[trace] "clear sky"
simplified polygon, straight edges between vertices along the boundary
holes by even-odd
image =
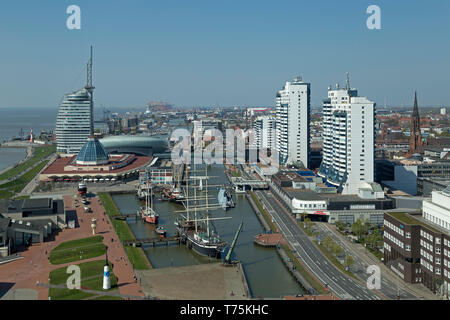
[[[57,0],[17,0],[0,2],[0,107],[57,107],[64,93],[80,88],[85,84],[85,67],[89,54],[89,45],[94,45],[94,79],[96,105],[108,107],[144,106],[148,100],[167,100],[178,106],[230,105],[273,105],[276,91],[298,74],[311,83],[313,107],[319,105],[326,96],[328,85],[345,84],[345,71],[350,72],[351,84],[363,94],[383,106],[386,97],[388,105],[412,105],[414,89],[418,90],[419,105],[450,105],[450,0],[417,1],[311,0],[242,0],[238,1],[196,0],[127,0]],[[71,3],[81,7],[81,30],[67,30],[66,25],[66,9]],[[381,30],[368,30],[366,26],[366,9],[372,3],[381,7]]]

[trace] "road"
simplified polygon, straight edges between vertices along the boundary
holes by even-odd
[[[308,237],[299,226],[295,223],[285,210],[278,202],[270,192],[255,191],[256,194],[264,206],[269,212],[285,237],[305,265],[314,275],[318,279],[323,283],[327,284],[329,289],[341,299],[372,300],[382,300],[379,296],[355,280],[345,275],[341,272],[325,258],[318,248],[310,241]]]
[[[364,281],[366,281],[369,275],[366,272],[368,265],[376,265],[380,267],[381,275],[381,287],[379,291],[388,298],[397,299],[397,295],[401,299],[436,299],[436,296],[432,295],[428,289],[423,290],[417,285],[411,285],[405,283],[379,260],[360,244],[354,243],[337,231],[335,226],[330,225],[326,223],[316,223],[317,228],[318,227],[321,239],[325,239],[326,236],[329,236],[344,249],[345,252],[355,257],[355,263],[352,267],[351,270],[356,276]]]

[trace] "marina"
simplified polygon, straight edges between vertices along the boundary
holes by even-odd
[[[264,233],[264,229],[254,212],[245,195],[234,195],[235,207],[224,211],[220,206],[210,212],[213,217],[230,217],[232,218],[214,223],[216,231],[227,244],[231,245],[241,222],[243,223],[241,231],[230,258],[233,261],[240,261],[248,284],[249,291],[252,297],[277,298],[287,295],[302,294],[304,291],[297,282],[293,280],[292,276],[285,266],[274,248],[265,248],[254,244],[254,236]],[[144,223],[139,219],[137,220],[133,217],[141,205],[135,193],[131,194],[115,194],[111,196],[122,214],[131,216],[126,220],[137,239],[147,239],[148,243],[142,243],[142,247],[154,268],[168,270],[178,267],[212,264],[216,264],[219,260],[197,254],[185,245],[179,245],[175,242],[166,245],[156,232],[156,226]],[[184,207],[180,204],[168,201],[161,201],[154,197],[154,209],[159,213],[159,224],[165,227],[167,239],[173,239],[176,235],[176,227],[174,223],[175,219],[179,218]],[[222,165],[214,165],[207,169],[210,176],[210,185],[224,185],[227,180]],[[211,199],[216,199],[220,188],[211,189]],[[206,182],[202,185],[206,188]],[[156,243],[155,247],[151,243]]]

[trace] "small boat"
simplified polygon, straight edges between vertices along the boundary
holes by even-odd
[[[162,226],[158,226],[155,231],[157,234],[163,237],[166,235],[166,231],[164,227]]]
[[[229,189],[225,188],[221,188],[219,191],[218,196],[218,201],[219,203],[225,211],[227,208],[231,208],[235,207],[235,204],[232,198],[232,195]]]
[[[158,224],[158,221],[159,215],[154,211],[152,197],[153,197],[152,188],[150,188],[151,193],[150,195],[147,191],[146,198],[145,196],[146,200],[145,206],[140,208],[140,215],[143,220],[148,223],[153,224]]]

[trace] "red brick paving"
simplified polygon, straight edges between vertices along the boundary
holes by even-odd
[[[134,273],[132,266],[128,259],[124,249],[113,229],[108,215],[104,215],[105,210],[99,201],[99,197],[91,198],[89,206],[91,207],[93,213],[84,213],[84,205],[80,204],[79,208],[75,208],[74,203],[75,198],[72,196],[64,196],[64,202],[67,210],[76,210],[78,218],[79,227],[74,229],[65,229],[55,236],[55,240],[30,246],[27,250],[21,253],[24,258],[0,266],[0,282],[4,282],[15,283],[11,289],[33,289],[37,291],[39,300],[48,300],[48,288],[40,287],[36,286],[36,282],[48,283],[49,271],[73,264],[105,259],[105,255],[89,259],[58,265],[50,265],[48,258],[50,251],[62,242],[93,236],[90,224],[93,217],[97,218],[97,224],[96,235],[103,235],[103,241],[108,247],[108,259],[113,265],[113,272],[118,278],[119,293],[137,296],[144,296],[142,289],[138,283],[135,283],[133,279]]]

